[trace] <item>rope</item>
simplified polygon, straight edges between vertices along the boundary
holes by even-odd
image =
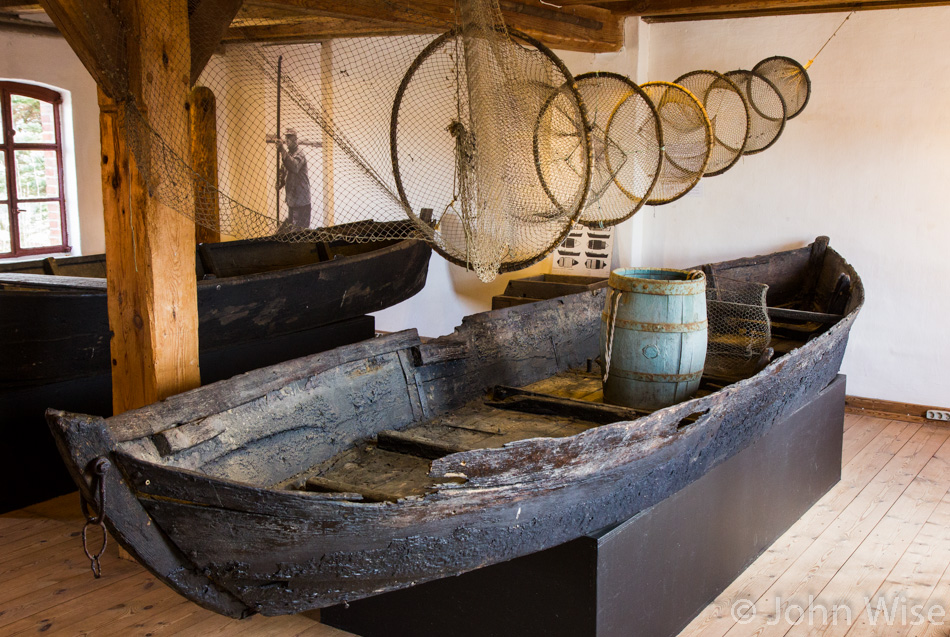
[[[834,37],[836,36],[838,32],[850,18],[854,13],[852,10],[845,18],[834,32],[822,46],[812,59],[811,58],[804,67],[807,70],[817,58]]]
[[[605,358],[603,372],[603,383],[606,384],[609,373],[615,329],[616,318],[620,299],[623,293],[622,291],[614,288],[609,288],[609,294],[611,295],[608,299],[608,327],[607,342],[605,350]]]

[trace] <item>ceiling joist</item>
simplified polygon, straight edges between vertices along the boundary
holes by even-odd
[[[331,37],[349,37],[369,35],[383,28],[380,34],[439,33],[456,25],[455,0],[422,0],[415,2],[381,4],[378,0],[246,0],[238,19],[249,22],[259,19],[271,20],[283,15],[285,27],[295,37],[304,37],[305,21],[292,15],[331,18],[345,21],[355,29],[351,32],[335,31]],[[617,51],[623,46],[622,18],[608,9],[581,5],[558,9],[537,0],[501,0],[500,4],[506,24],[536,38],[554,48],[594,52]],[[310,25],[316,30],[309,36],[317,40],[323,26],[330,23],[311,20]],[[254,37],[269,32],[281,38],[285,30],[275,25],[270,29],[256,31]],[[362,22],[368,23],[366,28],[356,26]],[[236,39],[239,34],[227,38]]]

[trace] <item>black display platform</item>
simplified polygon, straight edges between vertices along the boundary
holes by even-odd
[[[366,637],[488,636],[503,635],[663,637],[677,634],[744,569],[840,479],[846,378],[841,374],[816,399],[774,426],[763,438],[670,497],[621,524],[548,550],[461,575],[322,610],[323,623]]]

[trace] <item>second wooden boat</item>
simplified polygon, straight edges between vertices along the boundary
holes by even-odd
[[[196,264],[201,380],[206,383],[224,379],[242,372],[372,337],[375,323],[369,314],[406,300],[424,288],[431,250],[424,242],[410,239],[362,243],[332,242],[286,243],[274,240],[249,240],[199,245]],[[104,254],[91,256],[12,263],[0,268],[0,430],[6,443],[0,447],[0,480],[21,482],[21,488],[0,492],[0,513],[72,491],[73,483],[58,460],[58,454],[42,415],[50,405],[107,416],[112,413],[111,371]]]

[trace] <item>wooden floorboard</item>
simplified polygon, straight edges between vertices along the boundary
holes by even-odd
[[[862,637],[872,635],[950,636],[950,616],[939,613],[950,610],[950,466],[950,439],[946,428],[851,415],[847,418],[842,458],[850,458],[843,466],[842,481],[831,490],[683,630],[680,637],[807,635]],[[882,599],[888,610],[888,618],[876,608]],[[926,622],[926,612],[933,612],[934,623]],[[914,624],[919,614],[924,616],[924,623]],[[915,616],[915,605],[922,607]]]
[[[950,428],[888,420],[865,415],[847,415],[844,434],[842,479],[747,569],[682,632],[680,637],[711,637],[744,635],[950,637]],[[76,493],[21,510],[0,516],[0,636],[24,634],[121,636],[128,635],[179,635],[201,637],[214,635],[327,637],[347,634],[319,623],[317,613],[275,618],[257,616],[241,621],[219,616],[179,597],[138,565],[118,558],[116,545],[111,541],[102,561],[103,578],[93,579],[78,536],[83,524]]]
[[[78,496],[74,493],[0,516],[0,635],[94,635],[98,637],[141,635],[187,635],[202,636],[217,635],[257,637],[263,635],[330,637],[348,634],[321,624],[311,616],[267,617],[257,616],[244,620],[226,618],[201,608],[178,595],[137,564],[118,557],[117,545],[110,541],[102,561],[102,578],[94,579],[83,551],[80,536],[83,523]]]

